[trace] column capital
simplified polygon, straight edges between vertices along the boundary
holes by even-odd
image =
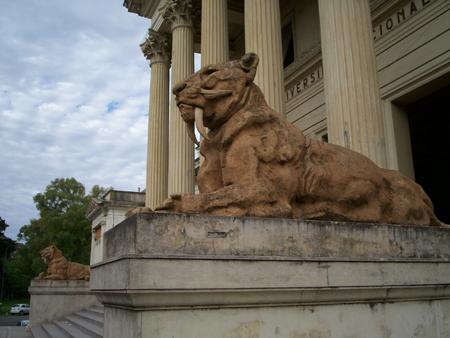
[[[144,42],[140,46],[143,53],[147,60],[150,60],[150,66],[155,63],[170,63],[171,59],[171,39],[169,34],[159,33],[150,28],[148,31],[148,36]]]
[[[166,4],[159,10],[164,20],[170,24],[173,31],[176,27],[186,27],[194,29],[193,5],[192,0],[168,0]]]

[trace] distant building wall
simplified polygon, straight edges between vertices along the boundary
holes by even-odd
[[[125,213],[131,208],[142,206],[145,204],[145,192],[135,192],[111,190],[103,196],[104,197],[92,199],[86,213],[86,218],[92,222],[92,232],[91,255],[90,265],[103,261],[103,245],[102,240],[103,234],[124,220],[125,220]]]

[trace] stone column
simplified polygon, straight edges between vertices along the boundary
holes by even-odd
[[[194,70],[194,33],[192,11],[192,0],[171,0],[161,9],[162,17],[171,25],[172,33],[172,74],[171,81],[172,87],[180,81],[192,74]],[[170,108],[170,125],[169,129],[170,139],[168,180],[168,193],[195,193],[194,149],[194,145],[188,135],[185,124],[181,117],[175,102],[175,97],[172,93]]]
[[[324,74],[325,95],[327,112],[328,136],[331,143],[337,144],[359,152],[367,156],[381,167],[386,167],[386,153],[377,70],[374,49],[369,1],[365,0],[332,0],[319,0],[319,6]]]
[[[227,0],[202,0],[202,14],[201,29],[202,33],[201,38],[201,63],[202,67],[209,64],[213,64],[228,61],[229,57],[228,25]]]
[[[201,31],[201,67],[205,66],[209,64],[214,64],[227,61],[229,60],[229,48],[228,25],[228,19],[227,0],[202,0]],[[204,161],[204,157],[199,154],[201,165]],[[200,136],[200,141],[204,138]]]
[[[245,47],[246,53],[253,52],[258,54],[260,61],[256,77],[254,81],[261,89],[269,106],[285,117],[284,81],[281,30],[280,7],[279,0],[245,0]]]
[[[150,59],[151,75],[149,111],[148,136],[147,161],[146,188],[146,195],[145,206],[153,209],[167,198],[168,194],[168,185],[169,121],[169,74],[171,51],[170,37],[149,29],[149,35],[145,42],[141,44],[141,48],[148,61]]]

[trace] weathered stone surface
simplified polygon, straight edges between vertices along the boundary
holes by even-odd
[[[445,297],[450,297],[450,249],[448,244],[450,229],[437,227],[416,227],[258,218],[245,218],[181,214],[137,213],[104,234],[105,261],[92,266],[93,277],[91,287],[103,303],[135,307],[162,307],[267,304],[273,302],[289,303],[320,302],[355,302],[374,300]],[[266,293],[272,290],[269,299]],[[344,288],[337,292],[334,288]]]
[[[104,234],[104,259],[109,259],[123,255],[205,255],[216,257],[226,256],[253,257],[261,256],[270,257],[289,257],[299,259],[348,260],[414,260],[427,259],[450,260],[450,229],[439,227],[414,227],[391,225],[297,220],[283,219],[234,217],[181,214],[147,213],[137,213]]]
[[[104,234],[106,260],[92,266],[91,289],[105,306],[105,336],[112,337],[138,336],[143,338],[200,337],[356,337],[366,337],[369,329],[372,336],[403,336],[407,330],[408,336],[447,337],[443,332],[449,332],[450,298],[450,229],[439,227],[423,227],[256,218],[231,217],[183,214],[137,213]]]
[[[127,218],[138,212],[152,212],[153,210],[151,208],[147,207],[139,207],[135,208],[130,208],[125,214],[125,218]]]
[[[421,187],[397,171],[381,169],[367,157],[343,147],[312,140],[270,108],[265,101],[262,92],[253,82],[258,64],[258,57],[250,52],[240,60],[207,66],[178,84],[173,89],[182,118],[187,123],[190,134],[194,140],[194,120],[205,139],[200,148],[200,152],[205,158],[197,177],[200,195],[174,194],[156,209],[161,211],[218,215],[267,217],[416,225],[442,225],[434,214],[432,203]],[[211,129],[207,135],[204,127]]]
[[[183,310],[165,311],[150,311],[143,313],[142,320],[143,332],[142,337],[163,338],[200,337],[223,338],[227,337],[290,338],[331,338],[350,337],[355,338],[380,337],[429,337],[437,338],[450,337],[450,323],[447,319],[450,314],[450,300],[442,301],[417,301],[413,302],[344,304],[328,306],[320,306],[314,305],[304,306],[252,308],[231,308],[205,309],[190,311]]]
[[[90,290],[90,282],[82,280],[32,280],[29,289],[28,288],[31,297],[30,304],[30,320],[29,327],[39,326],[43,323],[49,323],[53,320],[61,318],[66,315],[96,305],[101,305],[94,295]]]
[[[78,263],[70,262],[63,256],[61,251],[54,245],[53,245],[46,248],[40,252],[41,257],[48,266],[47,275],[43,272],[39,274],[40,275],[34,279],[36,280],[83,280],[90,281],[90,267]]]

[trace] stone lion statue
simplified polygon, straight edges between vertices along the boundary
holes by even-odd
[[[343,147],[310,139],[268,106],[260,89],[253,83],[259,59],[255,53],[248,53],[238,60],[207,66],[179,83],[173,89],[177,104],[192,140],[197,143],[194,132],[194,122],[204,139],[199,150],[205,159],[198,172],[197,181],[200,194],[174,194],[155,210],[162,212],[191,213],[218,215],[285,218],[431,226],[443,225],[434,214],[432,202],[420,186],[397,171],[381,169],[365,156]],[[206,134],[205,127],[210,129]]]
[[[70,262],[63,256],[61,251],[54,245],[53,245],[46,248],[40,252],[41,257],[48,266],[47,275],[43,272],[39,274],[40,275],[34,279],[36,280],[83,280],[90,281],[90,267],[82,264]]]

